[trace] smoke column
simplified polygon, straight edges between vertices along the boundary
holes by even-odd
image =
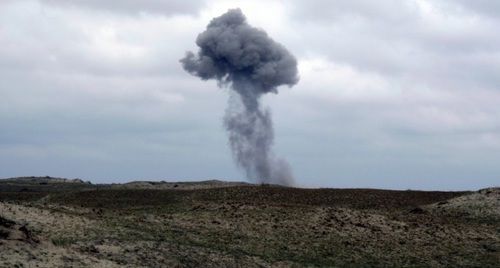
[[[208,25],[205,31],[197,36],[196,43],[199,47],[197,54],[188,51],[185,57],[180,61],[186,71],[204,80],[215,79],[220,87],[227,86],[232,90],[224,121],[224,125],[229,134],[229,142],[235,161],[243,169],[250,180],[260,183],[272,183],[284,185],[293,185],[294,181],[289,165],[286,161],[275,157],[271,149],[273,142],[274,136],[270,110],[261,108],[260,97],[267,93],[277,93],[277,87],[283,85],[294,86],[298,81],[297,60],[283,46],[275,42],[262,30],[250,26],[240,9],[232,9],[221,16],[213,19]]]

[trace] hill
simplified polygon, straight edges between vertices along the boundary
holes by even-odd
[[[346,267],[498,267],[500,246],[498,212],[500,205],[500,188],[491,188],[475,192],[401,191],[366,189],[305,189],[215,181],[175,183],[159,182],[136,182],[120,185],[94,185],[83,182],[51,181],[42,185],[39,180],[0,180],[0,267],[22,266],[55,267],[73,266],[78,267],[221,267],[330,267],[335,266]]]

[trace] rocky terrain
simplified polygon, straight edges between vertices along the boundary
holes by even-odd
[[[500,260],[500,188],[491,188],[473,192],[447,192],[397,191],[366,189],[302,189],[217,181],[193,182],[136,182],[125,184],[96,185],[80,180],[26,177],[0,181],[0,267],[305,267],[498,267]]]

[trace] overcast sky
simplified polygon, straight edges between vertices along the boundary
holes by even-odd
[[[275,152],[289,161],[299,185],[307,187],[368,187],[402,189],[476,189],[500,184],[500,2],[489,0],[351,0],[341,1],[319,0],[262,1],[144,0],[71,1],[57,0],[1,0],[0,5],[0,177],[46,175],[85,179],[95,182],[118,182],[143,179],[172,180],[200,180],[209,179],[244,180],[244,174],[234,166],[221,120],[228,100],[228,89],[218,89],[214,81],[202,81],[184,72],[179,62],[186,50],[196,50],[195,39],[211,19],[224,13],[230,8],[240,7],[251,24],[267,31],[272,38],[287,47],[298,58],[301,81],[293,88],[281,87],[278,95],[265,96],[264,103],[272,109],[275,126]]]

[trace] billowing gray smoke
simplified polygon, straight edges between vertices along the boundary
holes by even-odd
[[[212,20],[205,31],[198,35],[196,42],[200,49],[197,55],[189,51],[181,61],[184,69],[190,73],[199,77],[204,80],[215,79],[219,82],[219,86],[228,86],[237,93],[231,95],[224,120],[224,124],[229,134],[230,145],[235,159],[239,166],[244,169],[249,179],[261,183],[273,183],[285,185],[293,185],[293,177],[287,162],[274,156],[271,150],[274,136],[270,110],[261,108],[260,99],[262,95],[270,92],[277,93],[277,87],[281,85],[292,86],[298,82],[297,60],[284,47],[274,41],[263,31],[249,25],[240,9],[232,9],[223,15]]]

